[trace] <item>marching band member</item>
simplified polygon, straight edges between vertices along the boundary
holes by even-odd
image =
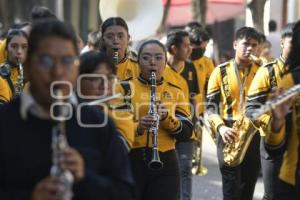
[[[277,87],[280,82],[283,75],[288,71],[288,67],[285,63],[288,56],[291,48],[291,44],[293,29],[294,24],[289,24],[283,28],[281,35],[281,56],[272,62],[270,62],[259,69],[256,74],[251,84],[250,88],[248,92],[246,110],[246,115],[251,114],[252,110],[256,108],[259,105],[264,104],[270,95]],[[265,142],[265,137],[267,133],[263,132],[268,130],[265,128],[268,127],[271,117],[267,114],[260,117],[261,121],[256,124],[261,125],[260,135],[262,136],[260,146],[260,150],[262,171],[264,186],[264,200],[274,200],[274,196],[276,188],[276,182],[280,167],[282,159],[282,154],[272,152],[272,147],[267,145]]]
[[[200,96],[200,92],[198,82],[199,77],[196,69],[192,62],[187,61],[189,57],[191,52],[190,41],[188,32],[181,30],[175,30],[168,33],[166,46],[169,53],[168,63],[168,67],[174,72],[179,75],[182,79],[177,79],[177,82],[186,82],[187,86],[188,96],[190,102],[194,109],[197,107],[196,96]],[[192,162],[194,146],[194,141],[195,137],[182,141],[178,140],[176,143],[176,150],[179,159],[180,179],[181,184],[180,185],[180,200],[187,200],[191,199],[192,193]]]
[[[129,58],[128,53],[128,49],[130,37],[128,30],[128,27],[126,23],[122,18],[118,17],[111,17],[104,21],[101,27],[102,38],[101,45],[100,49],[106,53],[112,60],[117,58],[117,61],[114,61],[117,68],[117,78],[120,80],[124,80],[132,77],[135,78],[139,75],[139,69],[137,63],[133,58]]]
[[[270,125],[270,130],[266,143],[280,149],[283,148],[284,152],[275,191],[275,200],[298,200],[300,197],[300,177],[299,154],[300,156],[299,147],[300,142],[299,125],[299,115],[300,109],[299,90],[297,95],[282,103],[273,110]],[[300,20],[294,26],[291,44],[291,50],[287,60],[287,64],[290,69],[283,77],[278,86],[284,90],[286,90],[295,85],[300,85],[300,61],[299,54],[300,50],[299,46],[300,38]]]
[[[196,98],[200,98],[199,100],[197,99],[198,104],[196,110],[197,117],[199,116],[203,116],[203,114],[205,107],[204,103],[206,98],[206,93],[208,81],[211,74],[214,69],[215,68],[212,60],[204,55],[205,50],[209,40],[209,37],[205,30],[195,27],[189,27],[188,30],[192,49],[190,57],[197,71],[198,75],[198,82],[200,95],[197,95]]]
[[[190,114],[188,101],[185,97],[181,89],[165,80],[162,76],[166,63],[166,51],[164,46],[158,40],[150,40],[143,43],[139,49],[138,58],[138,62],[141,74],[137,79],[130,80],[126,88],[124,84],[120,89],[126,94],[130,96],[129,100],[133,108],[134,120],[136,125],[135,138],[130,154],[133,171],[137,186],[137,200],[176,200],[178,195],[179,185],[179,179],[178,162],[175,151],[175,144],[176,138],[181,139],[190,138],[192,131],[192,124],[190,120]],[[154,124],[158,125],[157,129],[158,133],[157,139],[159,156],[163,164],[162,169],[149,169],[148,165],[151,160],[151,147],[155,144],[155,140],[150,132]],[[152,114],[148,113],[149,108],[158,106],[159,120]],[[150,99],[150,92],[154,86],[155,91],[153,95],[157,101],[149,105]],[[157,78],[149,78],[154,73]],[[157,83],[152,85],[152,80]],[[156,149],[152,148],[152,151]]]
[[[19,66],[24,64],[26,58],[28,45],[28,36],[23,30],[14,29],[9,31],[6,40],[6,48],[7,56],[5,61],[0,67],[0,103],[4,103],[9,101],[13,99],[16,93],[20,93],[23,89],[24,81],[24,77],[22,76],[23,66]]]
[[[209,80],[207,92],[207,102],[208,100],[207,111],[209,114],[209,120],[214,131],[218,133],[217,138],[217,152],[220,169],[222,177],[223,199],[226,200],[250,200],[253,198],[253,194],[260,167],[259,156],[259,134],[255,135],[250,144],[242,163],[234,167],[227,165],[224,161],[224,155],[223,150],[225,143],[234,142],[237,136],[237,131],[232,128],[235,121],[243,117],[243,113],[244,101],[253,78],[259,66],[251,61],[249,57],[251,53],[255,52],[260,40],[260,36],[255,29],[248,27],[243,27],[237,30],[233,46],[235,50],[235,58],[228,62],[222,64],[215,68]]]
[[[79,95],[82,101],[90,101],[95,100],[95,97],[100,97],[105,98],[114,95],[113,87],[116,80],[115,69],[114,65],[107,56],[103,53],[95,51],[91,51],[81,55],[80,60],[79,75],[85,75],[85,77],[81,79],[80,84],[80,91],[76,91],[81,94]],[[98,105],[105,113],[106,110],[113,121],[114,121],[117,129],[123,137],[124,142],[129,151],[130,147],[131,149],[134,139],[134,126],[131,112],[129,106],[123,103],[123,99],[119,97],[115,99],[110,100]],[[97,77],[97,75],[101,75],[101,77]],[[107,108],[103,108],[104,105]]]
[[[87,128],[79,123],[79,119],[85,124],[97,125],[104,122],[105,116],[100,110],[90,106],[83,106],[80,111],[76,109],[78,104],[77,98],[68,84],[57,84],[52,88],[62,90],[62,96],[70,100],[61,102],[70,105],[69,112],[71,118],[62,122],[55,122],[50,108],[53,103],[53,96],[50,89],[54,81],[64,81],[74,86],[78,73],[78,51],[76,35],[71,27],[59,21],[45,21],[34,26],[29,37],[28,56],[26,62],[26,76],[30,83],[29,90],[24,92],[21,96],[6,104],[0,108],[1,117],[0,122],[0,197],[9,200],[65,200],[63,194],[67,190],[74,194],[72,199],[85,200],[104,199],[115,200],[124,199],[128,200],[133,198],[134,187],[130,169],[128,153],[117,133],[113,124],[110,120],[102,127]],[[68,143],[62,146],[57,149],[55,144],[59,141],[55,136],[58,132],[67,139]],[[53,165],[57,167],[55,171],[69,172],[69,182],[63,181],[62,176],[57,176],[52,170]],[[72,181],[74,187],[68,187]],[[56,129],[57,125],[62,125]]]

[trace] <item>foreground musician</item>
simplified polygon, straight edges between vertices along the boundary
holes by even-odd
[[[123,84],[121,88],[125,94],[130,94],[129,100],[133,107],[134,119],[136,124],[135,139],[130,155],[134,175],[137,187],[137,200],[176,200],[179,188],[179,177],[178,162],[175,151],[175,138],[190,138],[192,131],[192,125],[189,119],[190,115],[188,102],[185,98],[182,91],[176,86],[164,80],[162,76],[166,63],[166,51],[164,46],[157,40],[149,40],[142,44],[139,51],[138,58],[141,74],[137,79],[130,80],[127,87]],[[160,160],[163,164],[162,169],[152,169],[148,168],[149,161],[153,160],[152,153],[154,141],[150,130],[155,123],[159,123],[158,132],[158,148]],[[158,102],[153,102],[151,108],[158,107],[158,113],[160,114],[159,121],[155,121],[155,112],[152,114],[148,112],[150,108],[150,88],[156,87],[153,95]],[[155,85],[150,86],[150,81],[151,71],[156,76]]]
[[[234,42],[235,58],[215,68],[209,80],[207,92],[207,102],[208,100],[207,110],[209,114],[209,120],[212,125],[213,130],[218,133],[217,150],[220,170],[222,175],[223,197],[224,200],[251,200],[253,195],[255,185],[258,175],[260,167],[259,158],[259,134],[255,135],[246,153],[246,155],[242,163],[234,167],[229,165],[224,162],[224,156],[223,149],[226,143],[234,142],[237,137],[237,131],[232,128],[235,121],[241,119],[243,115],[244,100],[253,78],[259,66],[252,62],[249,57],[251,53],[255,52],[260,39],[259,35],[255,29],[248,27],[244,27],[237,30]]]
[[[26,58],[28,45],[28,36],[24,31],[16,29],[12,29],[14,30],[10,30],[7,36],[6,41],[7,46],[6,47],[7,56],[5,62],[0,65],[0,104],[7,102],[13,99],[17,95],[18,95],[22,92],[24,83],[24,78],[21,74],[23,69],[23,64]]]
[[[299,149],[300,143],[299,119],[300,107],[299,90],[295,99],[295,97],[284,102],[272,111],[271,130],[269,137],[270,144],[274,147],[283,148],[284,152],[282,163],[279,172],[278,181],[276,186],[275,197],[276,200],[296,200],[300,199],[300,170],[299,157],[300,153]],[[278,87],[286,90],[295,85],[300,85],[300,65],[299,54],[300,50],[299,46],[300,36],[300,21],[298,21],[293,29],[292,46],[287,62],[290,67],[289,73],[285,74]],[[285,134],[289,134],[287,140],[285,140]]]
[[[76,36],[70,27],[59,21],[50,21],[36,24],[29,37],[28,57],[26,65],[28,70],[26,74],[31,84],[28,92],[24,92],[20,97],[1,107],[0,111],[1,115],[0,124],[0,193],[1,199],[14,200],[62,200],[61,193],[66,189],[60,178],[50,176],[50,169],[53,164],[51,146],[53,135],[52,129],[55,124],[50,115],[50,109],[53,97],[50,93],[50,86],[53,81],[66,81],[74,85],[78,72],[78,51],[76,43]],[[129,161],[126,150],[111,121],[101,128],[86,128],[79,125],[78,115],[83,123],[96,125],[103,122],[105,117],[103,113],[93,107],[83,107],[79,116],[75,109],[76,97],[71,93],[70,102],[74,111],[71,119],[65,121],[65,127],[66,137],[70,146],[64,148],[56,159],[63,170],[70,171],[74,179],[73,192],[74,199],[82,200],[103,199],[132,199],[133,183],[129,167]],[[55,88],[63,91],[63,96],[67,96],[73,90],[64,84],[58,84]]]
[[[281,38],[281,56],[274,61],[267,64],[260,68],[257,72],[253,80],[248,93],[247,99],[246,114],[251,115],[253,109],[260,105],[265,103],[272,91],[275,91],[282,77],[288,69],[288,67],[285,63],[291,49],[291,44],[293,29],[294,24],[289,24],[282,29]],[[282,154],[278,151],[272,151],[272,146],[266,144],[265,141],[267,139],[265,131],[268,131],[268,127],[270,120],[270,115],[266,114],[261,116],[257,123],[261,126],[260,133],[263,137],[261,138],[260,149],[262,172],[263,176],[264,188],[264,200],[274,200],[274,196],[276,187],[276,182],[280,167],[282,159]],[[276,143],[278,141],[273,141]]]

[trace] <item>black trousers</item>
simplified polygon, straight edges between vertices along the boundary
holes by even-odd
[[[136,192],[137,196],[136,200],[177,200],[179,192],[179,171],[178,162],[175,150],[171,150],[166,152],[159,152],[160,159],[163,163],[163,168],[160,170],[152,170],[147,167],[148,163],[151,158],[151,150],[144,148],[132,149],[129,154],[131,159],[132,167],[133,174],[136,182]]]
[[[264,193],[263,200],[274,200],[275,198],[275,193],[277,186],[278,175],[282,161],[282,154],[277,155],[273,155],[266,149],[264,141],[264,138],[261,138],[260,147],[261,163],[263,179],[264,187]]]
[[[299,174],[298,176],[298,184],[295,186],[289,184],[279,179],[278,178],[277,184],[277,188],[275,194],[275,200],[299,200],[300,198],[300,193]]]
[[[221,172],[222,178],[223,200],[252,200],[256,182],[259,174],[260,168],[260,156],[259,149],[260,137],[257,132],[253,138],[247,150],[246,154],[242,163],[236,167],[232,167],[228,166],[224,163],[223,156],[223,148],[224,144],[222,139],[220,135],[218,137],[218,143],[217,152],[220,170]]]

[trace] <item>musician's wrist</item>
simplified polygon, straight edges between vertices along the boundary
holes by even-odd
[[[139,136],[143,135],[144,131],[144,129],[142,127],[138,126],[136,130],[136,135]]]

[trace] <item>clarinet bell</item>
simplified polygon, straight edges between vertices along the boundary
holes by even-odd
[[[152,160],[148,163],[148,167],[153,170],[159,170],[163,168],[163,163],[160,161],[159,154],[158,150],[154,148],[152,148]]]

